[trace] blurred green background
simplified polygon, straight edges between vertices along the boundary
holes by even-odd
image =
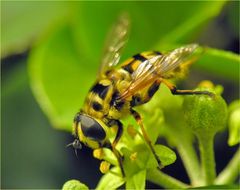
[[[210,1],[196,2],[69,2],[33,2],[1,1],[1,85],[2,89],[1,98],[2,107],[1,120],[1,187],[9,189],[18,188],[60,188],[64,182],[70,179],[79,179],[91,188],[95,187],[101,175],[98,169],[99,162],[92,158],[90,149],[84,147],[77,158],[71,148],[66,148],[67,144],[73,141],[70,131],[73,116],[81,106],[87,91],[94,81],[100,59],[106,33],[121,12],[128,12],[131,19],[131,30],[129,42],[123,55],[123,59],[145,50],[167,50],[186,43],[198,43],[202,45],[225,50],[233,53],[211,49],[207,53],[191,70],[189,77],[179,85],[183,88],[194,88],[201,80],[208,79],[223,85],[225,90],[223,95],[228,103],[239,97],[239,59],[236,54],[239,54],[239,2]],[[216,155],[222,158],[217,161],[218,171],[224,167],[235,150],[227,148],[227,132],[217,138],[216,147]],[[175,164],[166,168],[166,172],[186,182],[188,181],[180,160]],[[148,184],[148,187],[154,188],[154,184]]]

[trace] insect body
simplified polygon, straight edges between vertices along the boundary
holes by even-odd
[[[107,43],[105,54],[103,58],[98,77],[96,82],[90,90],[86,98],[83,108],[75,115],[73,128],[76,139],[72,144],[76,149],[81,147],[80,141],[93,149],[104,147],[110,147],[117,158],[123,175],[124,177],[124,172],[122,162],[122,157],[116,147],[117,144],[123,132],[123,126],[120,120],[126,116],[131,115],[134,117],[141,128],[143,136],[155,157],[161,168],[161,163],[144,128],[140,114],[134,110],[134,106],[139,106],[148,102],[159,88],[159,84],[163,83],[167,85],[173,94],[209,94],[209,92],[203,91],[181,90],[177,90],[176,87],[166,80],[173,77],[183,69],[188,64],[194,60],[190,57],[197,47],[197,45],[193,44],[185,46],[164,54],[157,52],[145,52],[136,55],[119,65],[117,65],[120,57],[120,53],[127,39],[127,33],[129,24],[126,17],[121,17],[117,24],[113,29]],[[114,141],[111,143],[109,140],[109,134],[112,127],[118,128]]]

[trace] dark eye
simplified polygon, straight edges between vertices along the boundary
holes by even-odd
[[[100,124],[95,120],[92,118],[85,115],[81,115],[80,117],[81,128],[84,135],[89,138],[93,140],[100,141],[105,139],[106,135],[105,131],[104,130]]]

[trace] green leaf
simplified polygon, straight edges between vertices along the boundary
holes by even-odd
[[[75,114],[83,103],[84,97],[93,82],[94,77],[94,73],[92,72],[87,59],[82,55],[76,52],[74,44],[74,39],[72,38],[71,31],[68,25],[62,24],[57,30],[52,32],[45,43],[38,44],[36,48],[31,53],[29,60],[29,72],[31,80],[31,86],[34,93],[43,110],[48,116],[53,126],[59,128],[71,131],[71,123]]]
[[[146,144],[142,144],[135,146],[133,150],[131,150],[131,151],[126,148],[120,149],[123,153],[124,157],[124,161],[123,163],[125,171],[127,177],[130,178],[135,175],[139,172],[143,170],[157,168],[158,166],[156,159],[150,149]],[[174,152],[170,149],[165,146],[161,145],[155,145],[154,148],[160,160],[162,165],[165,166],[169,165],[175,162],[176,158],[176,156]]]
[[[168,148],[168,147],[161,145],[155,145],[154,148],[161,161],[161,163],[164,167],[165,166],[169,165],[175,162],[176,160],[176,156],[175,152]]]
[[[88,190],[89,188],[84,184],[77,180],[70,180],[66,182],[65,183],[62,188],[62,190]]]
[[[125,183],[124,182],[124,181],[122,177],[117,176],[117,175],[110,172],[109,172],[103,176],[100,180],[96,188],[96,190],[103,190],[116,189]],[[118,172],[119,176],[120,174],[120,170],[116,170],[120,168],[114,168],[110,170],[113,172]]]
[[[229,109],[230,114],[228,122],[229,124],[229,133],[228,144],[231,146],[233,146],[239,143],[240,141],[240,109],[240,100],[236,100],[230,104]]]
[[[46,2],[37,1],[33,2],[29,1],[3,1],[1,4],[2,15],[1,24],[1,56],[4,57],[13,53],[16,53],[26,51],[38,37],[51,27],[51,25],[54,25],[66,17],[68,11],[68,7],[66,2]]]
[[[146,174],[146,170],[143,170],[139,172],[130,178],[129,177],[126,181],[126,189],[130,189],[141,190],[145,189]]]
[[[178,44],[183,43],[185,43],[192,39],[192,35],[197,33],[202,27],[206,22],[215,17],[219,14],[226,1],[211,2],[207,2],[202,4],[201,5],[194,8],[190,6],[189,7],[197,13],[198,14],[192,14],[189,18],[177,25],[175,29],[168,33],[157,43],[156,47],[162,49],[169,47],[171,47],[171,44],[178,43]],[[184,12],[184,9],[179,11]],[[188,4],[189,5],[189,2],[187,2]]]
[[[145,167],[143,163],[143,160],[147,160],[146,156],[142,155],[138,150],[139,147],[136,147],[134,151],[130,151],[130,150],[126,148],[122,148],[121,150],[124,156],[123,167],[125,172],[126,178],[130,178],[136,174],[140,171],[145,169]],[[133,157],[134,154],[134,159]],[[146,152],[148,152],[147,150]]]
[[[150,139],[153,144],[157,141],[157,137],[158,138],[161,131],[161,127],[163,126],[164,120],[164,116],[163,112],[160,108],[152,109],[151,106],[146,106],[144,105],[141,110],[144,116],[144,120],[143,120],[145,128],[146,128],[147,134],[148,134]]]
[[[191,2],[191,6],[189,6],[189,2],[146,2],[140,1],[142,2],[81,2],[76,8],[76,13],[74,16],[75,23],[74,28],[74,33],[76,37],[76,41],[87,48],[82,50],[91,57],[93,61],[98,61],[101,54],[102,46],[108,29],[116,19],[120,13],[125,12],[129,13],[131,20],[131,32],[128,46],[127,46],[126,51],[129,56],[142,51],[147,50],[155,45],[156,41],[160,42],[161,46],[156,46],[158,50],[165,50],[160,47],[166,47],[166,45],[174,43],[189,43],[194,37],[196,32],[200,30],[211,18],[213,18],[219,14],[226,1],[204,2],[197,1]],[[171,14],[169,14],[169,9],[171,9]],[[101,25],[95,24],[97,23],[101,23]],[[95,34],[97,30],[98,35]],[[95,57],[92,56],[93,53]]]
[[[229,80],[234,80],[232,81],[238,82],[239,78],[240,58],[240,56],[234,53],[227,51],[226,51],[207,47],[203,49],[204,53],[203,54],[200,58],[197,63],[194,64],[195,66],[212,74],[223,77]]]

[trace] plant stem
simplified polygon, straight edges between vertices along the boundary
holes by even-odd
[[[190,186],[186,184],[166,174],[157,169],[147,170],[147,180],[152,182],[165,188],[174,189],[178,189],[183,188],[185,189],[189,187]]]
[[[240,148],[239,148],[231,160],[225,168],[219,175],[215,181],[215,184],[221,185],[224,184],[230,184],[234,182],[239,174],[240,168]]]
[[[213,184],[214,181],[216,177],[215,165],[214,148],[214,134],[210,133],[206,134],[204,134],[198,135],[200,151],[201,159],[201,163],[202,173],[205,185],[208,185]]]
[[[183,141],[180,143],[178,143],[177,148],[182,160],[185,167],[188,175],[191,181],[191,183],[193,186],[197,186],[201,185],[200,172],[200,167],[198,159],[195,151],[192,145],[192,143]]]

